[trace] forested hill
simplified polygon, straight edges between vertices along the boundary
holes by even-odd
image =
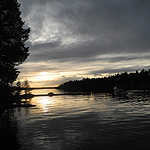
[[[139,72],[137,71],[133,73],[128,73],[126,72],[122,73],[118,74],[120,73],[107,77],[101,78],[83,78],[82,80],[78,80],[70,81],[62,84],[57,88],[71,91],[112,91],[115,86],[120,87],[118,88],[123,88],[127,90],[150,90],[150,69],[147,71],[143,69],[143,70]]]

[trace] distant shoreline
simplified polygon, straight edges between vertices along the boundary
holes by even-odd
[[[40,89],[58,89],[58,87],[31,87],[27,89],[33,90]],[[9,88],[13,89],[11,90],[17,90],[19,87],[14,86]],[[20,90],[25,90],[27,88],[20,88]]]
[[[75,80],[66,82],[60,85],[58,88],[59,89],[70,91],[90,91],[105,92],[109,92],[113,91],[113,88],[116,87],[126,90],[150,90],[150,69],[147,71],[143,69],[139,72],[136,70],[137,71],[130,73],[125,72],[121,73],[118,73],[107,77],[95,78],[84,78],[81,80]]]
[[[57,89],[59,87],[30,87],[32,88],[28,88],[32,90],[37,89]],[[21,90],[24,90],[26,88],[21,88]]]

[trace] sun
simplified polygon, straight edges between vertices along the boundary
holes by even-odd
[[[51,73],[46,72],[43,72],[39,73],[39,75],[44,76],[46,76],[50,74]]]
[[[52,80],[57,77],[57,73],[41,72],[39,74],[35,75],[34,81],[41,81]]]

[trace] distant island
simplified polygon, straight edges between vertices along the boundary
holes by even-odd
[[[122,88],[126,90],[150,90],[150,69],[147,71],[143,69],[140,72],[136,71],[132,73],[126,73],[128,72],[121,73],[117,73],[117,74],[106,77],[100,78],[83,78],[82,80],[78,80],[70,81],[64,83],[58,86],[58,89],[62,89],[68,91],[89,91],[106,92],[110,92],[114,90],[112,89],[116,86],[120,88]]]

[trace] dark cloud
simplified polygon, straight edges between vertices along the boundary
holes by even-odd
[[[46,61],[50,60],[65,61],[71,60],[70,61],[74,59],[78,60],[79,59],[83,59],[96,56],[100,53],[99,52],[98,46],[91,42],[80,43],[78,44],[74,44],[70,46],[66,47],[62,45],[60,45],[60,42],[56,42],[54,43],[45,43],[32,46],[30,46],[30,50],[32,54],[30,57],[30,60],[33,61]]]
[[[133,66],[131,67],[126,67],[111,69],[113,68],[107,68],[99,70],[97,70],[89,72],[89,74],[95,74],[93,75],[104,74],[113,74],[117,73],[130,72],[135,72],[136,70],[141,71],[143,68],[144,67],[144,69],[148,70],[150,67],[150,66]]]
[[[32,53],[35,53],[33,52],[38,53],[45,53],[47,51],[51,52],[51,50],[52,52],[54,48],[58,49],[61,44],[61,41],[52,41],[54,42],[50,41],[52,42],[47,42],[39,44],[35,44],[35,45],[30,44],[30,48]]]
[[[50,17],[52,17],[59,22],[61,26],[65,26],[71,33],[76,35],[84,36],[84,38],[93,37],[95,40],[95,44],[100,47],[92,47],[92,50],[99,49],[99,53],[103,53],[105,50],[107,53],[114,52],[128,52],[133,51],[137,52],[142,51],[149,51],[150,43],[149,44],[150,36],[150,27],[149,29],[150,23],[150,1],[146,0],[113,0],[115,1],[107,0],[103,0],[97,1],[95,0],[91,1],[83,0],[79,1],[67,0],[55,0],[57,1],[49,0],[39,1],[27,0],[19,0],[23,4],[22,8],[30,9],[30,7],[34,7],[29,11],[22,12],[30,16],[30,11],[35,11],[34,16],[32,16],[30,22],[38,25],[33,27],[40,30],[32,29],[39,33],[42,28],[44,21]],[[48,9],[53,9],[53,14],[52,12]],[[59,32],[60,36],[63,33]],[[51,24],[52,22],[48,22]]]
[[[46,62],[51,61],[66,62],[70,61],[85,62],[99,61],[116,62],[127,61],[131,60],[135,60],[139,61],[143,59],[147,60],[150,56],[150,54],[143,51],[137,53],[131,52],[130,53],[124,52],[111,52],[111,50],[108,54],[107,51],[100,51],[100,49],[98,45],[95,44],[97,43],[91,42],[86,42],[73,45],[72,45],[68,47],[64,47],[60,41],[54,41],[56,42],[44,43],[35,45],[31,45],[30,48],[31,54],[28,61],[39,62],[45,61]]]
[[[128,61],[133,61],[134,60],[138,62],[142,60],[149,60],[150,56],[150,54],[146,54],[136,53],[138,54],[134,53],[136,54],[131,54],[118,56],[113,55],[115,56],[106,56],[98,59],[100,62],[100,60],[103,61],[107,61],[111,63],[119,62]]]
[[[134,52],[143,51],[149,51],[149,45],[150,35],[149,37],[150,29],[149,27],[150,23],[149,19],[150,15],[150,2],[148,1],[135,0],[131,1],[127,0],[128,1],[122,0],[118,1],[118,0],[113,1],[109,0],[103,0],[99,1],[86,1],[76,2],[75,5],[69,4],[63,9],[60,10],[60,17],[63,21],[60,23],[64,23],[74,34],[78,34],[87,35],[96,39],[96,43],[99,44],[99,48],[100,52],[107,51],[108,53],[113,52],[125,52],[136,51]]]

